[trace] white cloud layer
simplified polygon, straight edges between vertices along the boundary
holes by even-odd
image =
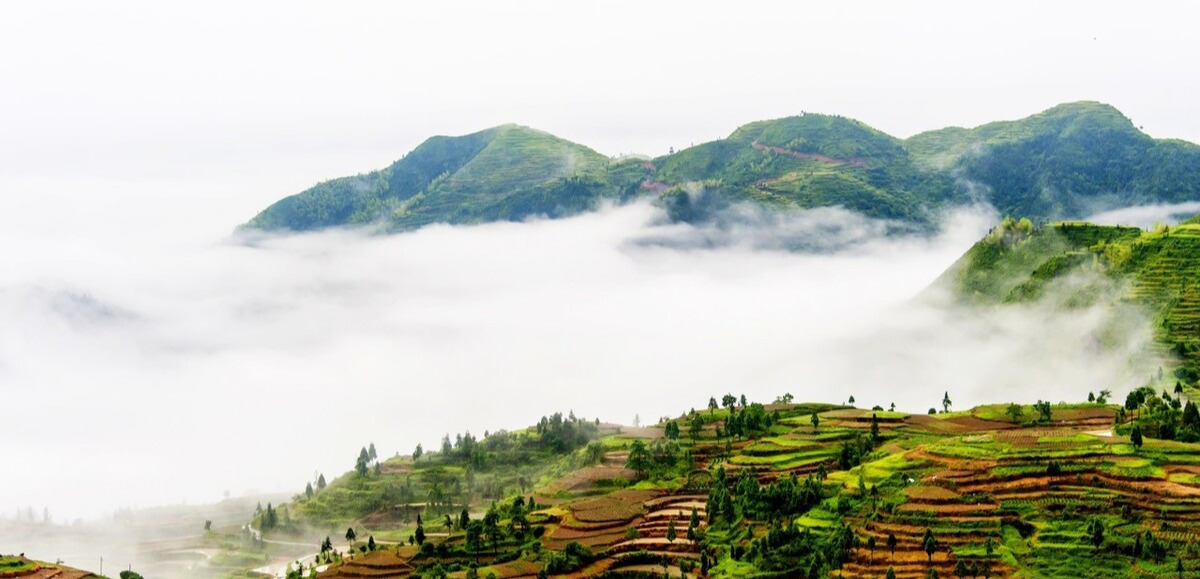
[[[348,230],[183,248],[147,246],[89,253],[76,260],[40,259],[35,246],[20,271],[7,268],[0,294],[0,375],[9,409],[0,425],[0,456],[31,474],[0,480],[0,514],[28,505],[62,516],[93,515],[120,506],[217,499],[225,489],[300,490],[315,470],[337,475],[350,467],[359,447],[373,440],[386,455],[434,443],[446,432],[521,427],[556,409],[622,422],[680,412],[726,390],[766,401],[786,391],[803,400],[842,401],[852,392],[860,402],[924,411],[949,389],[960,405],[1044,396],[1076,401],[1103,384],[1118,386],[1122,358],[1097,354],[1089,345],[1098,317],[1048,318],[1040,314],[968,316],[912,299],[984,232],[994,215],[976,210],[951,215],[938,237],[887,238],[862,233],[882,229],[840,209],[809,212],[775,228],[790,241],[807,229],[825,239],[840,230],[857,243],[830,253],[795,253],[760,249],[765,233],[742,239],[723,231],[714,249],[677,249],[703,233],[687,225],[663,225],[660,212],[642,203],[563,220],[462,227],[438,226],[399,236],[369,237]]]

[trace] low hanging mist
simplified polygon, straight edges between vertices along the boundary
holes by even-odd
[[[962,312],[939,305],[924,290],[996,221],[990,210],[972,209],[946,215],[934,236],[884,236],[889,226],[836,209],[815,210],[749,230],[729,226],[716,231],[665,222],[659,209],[636,203],[563,220],[458,227],[434,226],[409,234],[377,237],[347,230],[279,237],[237,236],[192,249],[123,246],[120,251],[94,251],[75,259],[28,259],[0,286],[0,378],[7,403],[0,429],[0,456],[24,475],[0,480],[0,518],[46,509],[55,520],[102,516],[118,507],[208,501],[253,490],[300,492],[318,471],[331,478],[351,468],[359,448],[373,440],[384,456],[435,444],[444,433],[520,428],[558,410],[625,423],[681,413],[727,391],[767,402],[788,391],[799,400],[842,402],[852,393],[859,403],[923,412],[949,391],[957,407],[1012,400],[1083,400],[1089,391],[1127,386],[1118,380],[1148,335],[1137,331],[1114,353],[1093,347],[1102,312],[1052,314],[1039,310]],[[776,248],[804,243],[806,235],[821,252],[791,252]]]

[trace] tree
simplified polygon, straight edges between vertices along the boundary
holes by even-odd
[[[856,403],[854,395],[850,395],[848,399],[847,404],[852,406]]]
[[[876,547],[876,539],[874,535],[868,537],[866,544],[870,554],[870,562],[873,566],[873,554]]]
[[[413,461],[419,460],[424,453],[422,445],[418,443],[412,454]]]
[[[1094,403],[1096,398],[1095,397],[1094,393],[1090,392],[1088,394],[1088,402],[1090,403]]]
[[[814,432],[818,429],[820,420],[817,413],[813,412],[810,417],[810,421],[813,427]]]
[[[204,526],[204,530],[207,532],[211,531],[212,524],[212,520],[206,520]]]
[[[896,537],[893,532],[889,532],[887,539],[887,546],[890,552],[892,561],[894,561],[894,553],[898,542]]]
[[[1107,400],[1111,395],[1111,391],[1107,389],[1103,389],[1096,395],[1096,403],[1101,404],[1107,404]]]
[[[1015,423],[1019,422],[1023,416],[1023,408],[1020,404],[1010,403],[1006,408],[1006,413],[1010,420]]]
[[[1052,420],[1052,407],[1049,401],[1038,400],[1034,405],[1034,409],[1038,412],[1042,421],[1048,422]]]
[[[323,474],[320,474],[317,483],[317,488],[322,491],[327,485],[326,480]]]
[[[989,536],[985,543],[985,551],[988,556],[992,555],[994,551],[994,543],[992,538]]]
[[[715,398],[711,396],[707,406],[710,412],[710,415],[715,412],[716,409],[718,409],[718,404]]]
[[[306,483],[305,494],[306,498],[313,498],[314,492],[311,482]]]
[[[894,570],[890,565],[887,569],[885,576],[885,579],[896,579],[896,575]]]
[[[675,520],[673,516],[669,521],[667,531],[667,540],[672,544],[677,537],[676,531]]]
[[[942,400],[943,412],[949,412],[949,410],[952,405],[952,403],[948,393],[948,391],[946,391]]]
[[[640,439],[634,441],[631,446],[629,454],[627,458],[626,468],[633,470],[637,473],[638,478],[645,478],[649,472],[652,464],[652,457],[644,442]]]
[[[374,551],[376,548],[376,544],[372,534],[368,537],[368,542],[367,547],[369,551]]]
[[[345,537],[346,540],[353,545],[356,540],[356,534],[353,527],[349,527],[346,532]]]
[[[414,533],[414,537],[418,545],[423,545],[425,541],[426,537],[422,524],[418,523],[418,524]]]
[[[1133,427],[1130,437],[1131,443],[1134,445],[1135,449],[1140,449],[1143,444],[1143,437],[1139,427],[1136,423]]]
[[[677,440],[680,436],[680,429],[677,421],[673,420],[669,420],[664,427],[664,436],[670,440]]]
[[[367,476],[368,472],[368,467],[367,462],[364,458],[360,456],[356,461],[355,470],[359,477],[363,477]]]
[[[932,555],[937,547],[937,541],[931,530],[927,528],[924,535],[923,544],[924,550],[927,554],[930,565],[932,562]]]
[[[1098,548],[1104,543],[1104,527],[1102,521],[1097,518],[1093,518],[1089,523],[1087,528],[1088,538],[1094,548]]]
[[[694,440],[699,438],[704,426],[704,421],[701,415],[697,413],[693,413],[689,421],[689,437]]]
[[[871,417],[870,430],[870,436],[873,443],[878,444],[881,438],[878,420],[877,416],[874,412]]]
[[[378,457],[377,453],[376,448],[373,442],[370,442],[368,450],[368,456],[369,460],[373,461],[377,459]]]
[[[1177,381],[1174,388],[1174,392],[1176,399],[1180,398],[1184,391],[1183,384],[1179,381]]]
[[[470,519],[468,511],[466,508],[463,508],[460,514],[459,519],[459,526],[460,530],[466,530],[470,523]]]

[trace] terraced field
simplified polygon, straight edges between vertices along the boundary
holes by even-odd
[[[1049,417],[1026,405],[1015,422],[1007,405],[928,415],[812,404],[733,405],[685,414],[650,429],[608,430],[589,452],[600,460],[539,480],[530,494],[536,506],[529,510],[496,506],[527,501],[519,494],[486,507],[496,525],[475,538],[457,523],[449,533],[429,534],[425,546],[381,546],[374,552],[348,554],[322,569],[321,577],[433,577],[514,579],[562,576],[578,579],[624,577],[746,578],[811,577],[880,578],[890,571],[899,578],[954,577],[1042,577],[1046,578],[1173,577],[1200,575],[1200,445],[1146,438],[1140,448],[1127,437],[1134,416],[1110,405],[1089,403],[1050,405]]]
[[[93,573],[60,565],[30,560],[22,556],[0,556],[0,578],[7,579],[83,579],[89,577],[95,577]]]

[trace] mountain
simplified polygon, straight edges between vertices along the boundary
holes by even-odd
[[[969,304],[1021,304],[1050,298],[1064,307],[1082,307],[1094,304],[1116,307],[1126,305],[1138,307],[1150,315],[1161,356],[1178,363],[1173,373],[1189,390],[1200,382],[1200,217],[1176,226],[1164,226],[1148,231],[1133,227],[1104,226],[1078,222],[1060,222],[1038,227],[1028,220],[1018,221],[1008,218],[974,246],[942,276],[935,286],[949,289],[959,302]]]
[[[593,150],[540,131],[514,125],[506,125],[459,137],[432,137],[386,169],[324,182],[273,204],[249,222],[248,227],[267,230],[284,229],[302,231],[334,226],[380,223],[388,230],[406,230],[437,222],[462,223],[520,219],[533,215],[554,216],[575,213],[591,208],[599,199],[629,196],[628,183],[637,183],[636,175],[642,170],[640,161],[613,162]]]
[[[987,188],[986,199],[1003,214],[1025,216],[1038,220],[1080,218],[1115,207],[1165,202],[1181,202],[1200,198],[1200,146],[1179,140],[1155,140],[1144,134],[1114,107],[1094,102],[1081,102],[1060,105],[1022,120],[991,123],[972,129],[951,128],[916,135],[905,141],[909,150],[925,167],[947,168],[950,172]]]
[[[928,224],[940,208],[978,201],[990,202],[1005,214],[1028,216],[1040,222],[1054,219],[1079,218],[1104,210],[1138,204],[1200,200],[1200,146],[1181,141],[1151,139],[1114,108],[1100,103],[1081,102],[1060,105],[1025,119],[992,123],[971,129],[947,128],[899,140],[857,121],[838,116],[809,114],[746,124],[727,137],[652,159],[610,159],[588,148],[533,129],[510,124],[459,137],[432,137],[386,169],[328,181],[273,204],[245,225],[253,229],[302,231],[334,226],[371,224],[385,231],[405,231],[433,223],[476,223],[541,216],[558,217],[591,210],[604,200],[622,202],[637,198],[653,198],[677,221],[705,221],[733,204],[748,203],[771,212],[838,205],[870,216],[917,224]]]

